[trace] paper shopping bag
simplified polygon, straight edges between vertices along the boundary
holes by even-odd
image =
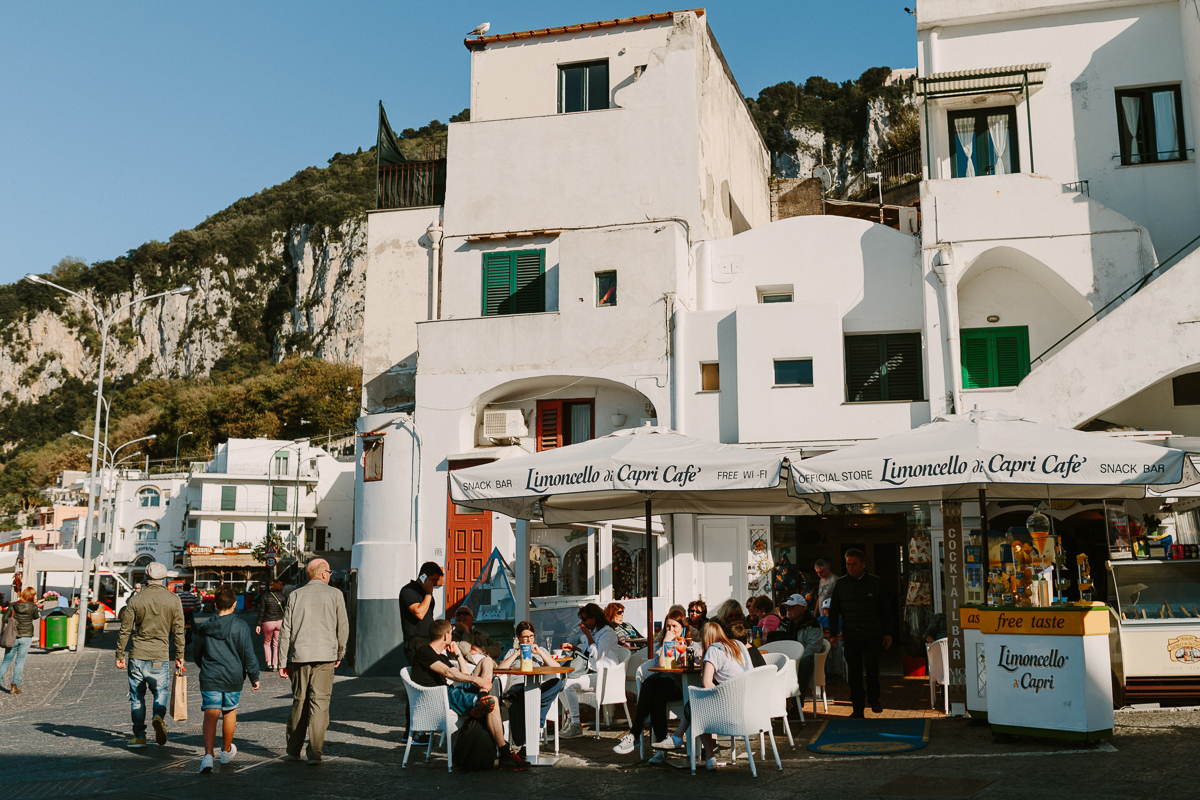
[[[187,703],[187,678],[182,672],[177,671],[172,685],[168,712],[174,721],[186,721],[188,716]]]

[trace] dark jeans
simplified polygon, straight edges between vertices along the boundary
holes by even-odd
[[[658,674],[647,677],[641,684],[631,729],[635,735],[640,734],[644,729],[648,716],[651,722],[653,741],[657,742],[665,738],[668,732],[669,718],[666,705],[682,699],[681,689],[674,679],[667,675]]]
[[[510,735],[514,744],[521,746],[525,744],[524,695],[524,684],[517,684],[508,690],[511,703],[508,710]],[[540,686],[541,698],[540,713],[541,717],[540,722],[544,727],[549,709],[563,689],[565,684],[563,680],[556,678],[543,682]]]
[[[407,665],[411,667],[415,662],[415,654],[419,648],[430,644],[429,638],[415,637],[414,638],[405,640],[403,644]],[[406,700],[406,722],[405,727],[407,736],[411,728],[411,710]]]
[[[797,670],[798,684],[800,693],[796,699],[798,704],[802,706],[814,676],[815,670],[815,660],[816,652],[810,654],[806,654],[799,659],[797,663]]]
[[[868,704],[873,706],[879,703],[880,695],[879,669],[882,652],[882,638],[865,640],[844,640],[844,653],[846,661],[851,702],[855,712],[862,712]],[[864,672],[865,674],[866,690],[864,695]]]

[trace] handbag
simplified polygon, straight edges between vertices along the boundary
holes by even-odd
[[[174,721],[186,721],[188,716],[187,701],[187,677],[181,670],[176,670],[171,690],[168,711]]]
[[[16,624],[15,619],[10,609],[4,613],[4,621],[2,631],[0,631],[0,648],[8,650],[16,646]]]

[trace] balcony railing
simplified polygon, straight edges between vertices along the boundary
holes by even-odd
[[[380,165],[377,174],[377,209],[390,209],[444,205],[446,186],[446,158],[429,161],[419,161],[393,165]]]
[[[882,159],[877,162],[876,170],[882,174],[883,191],[920,180],[922,171],[921,153],[919,148],[915,148],[908,151],[898,153]]]

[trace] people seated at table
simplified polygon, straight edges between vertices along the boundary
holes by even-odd
[[[754,598],[750,601],[758,613],[757,624],[766,635],[776,631],[782,623],[782,617],[776,612],[774,603],[769,597],[761,596]]]
[[[473,627],[474,613],[470,608],[464,605],[459,607],[455,613],[454,620],[453,640],[458,646],[460,652],[472,662],[478,664],[484,655],[494,660],[498,659],[503,649],[501,644],[493,641],[489,635]]]
[[[681,679],[676,675],[650,672],[643,678],[639,692],[634,716],[629,731],[613,749],[617,754],[629,754],[635,749],[637,737],[644,731],[646,720],[650,720],[654,742],[669,742],[667,704],[682,700]],[[681,606],[673,606],[664,620],[663,628],[655,640],[654,658],[656,663],[665,651],[677,651],[677,641],[688,638],[687,616]],[[652,757],[650,763],[662,763],[666,757],[665,749]],[[693,641],[690,646],[694,655],[700,656],[699,642]]]
[[[624,606],[618,602],[608,603],[605,609],[605,615],[617,636],[618,642],[621,646],[634,648],[630,640],[639,640],[644,638],[633,625],[624,621]]]
[[[798,593],[788,597],[783,606],[786,616],[784,627],[780,631],[786,639],[796,641],[803,645],[805,651],[797,663],[797,674],[800,690],[797,702],[802,705],[807,691],[813,679],[816,656],[823,651],[824,633],[822,626],[809,611],[806,598]]]
[[[737,600],[729,599],[722,603],[716,611],[711,621],[720,625],[723,629],[726,637],[730,638],[730,625],[734,622],[745,623],[746,619],[745,613],[741,605]]]
[[[580,632],[577,642],[564,644],[564,649],[576,649],[586,654],[588,669],[586,674],[570,677],[565,682],[565,693],[569,711],[570,721],[559,734],[563,738],[576,738],[582,736],[578,695],[580,691],[593,692],[597,689],[599,672],[607,667],[616,665],[619,661],[614,650],[618,645],[617,634],[601,608],[596,603],[588,603],[579,609]]]
[[[701,598],[690,602],[687,611],[689,624],[691,628],[699,632],[703,629],[703,626],[709,622],[707,605]]]
[[[536,643],[536,633],[532,624],[527,621],[517,623],[513,645],[497,665],[498,669],[520,668],[521,645],[532,645],[532,659],[535,666],[555,666],[557,662],[550,653]],[[522,748],[525,744],[525,722],[524,685],[519,677],[514,679],[505,694],[509,710],[509,723],[510,735],[517,748]],[[540,725],[544,727],[549,710],[565,686],[561,676],[557,676],[540,682],[541,704]]]
[[[685,633],[684,638],[690,638],[698,645],[701,639],[701,635],[700,631],[702,627],[691,624],[688,613],[681,604],[673,604],[668,611],[668,617],[670,617],[672,612],[677,611],[682,614],[684,619]],[[661,630],[655,639],[661,640],[662,636]]]
[[[452,641],[452,627],[449,621],[441,619],[432,621],[429,628],[430,644],[416,649],[410,675],[414,683],[428,687],[446,686],[450,709],[461,715],[466,715],[483,721],[499,751],[499,761],[501,769],[520,770],[528,768],[528,762],[512,752],[504,738],[499,701],[489,693],[492,686],[494,661],[485,656],[478,665],[468,664]],[[449,656],[457,656],[457,668]]]
[[[702,634],[703,658],[701,679],[703,688],[711,688],[735,677],[753,668],[750,652],[745,644],[727,636],[720,625],[711,622],[704,627]],[[690,702],[685,708],[685,715],[674,733],[666,739],[654,744],[655,749],[669,751],[682,747],[689,724]],[[700,739],[707,770],[716,769],[714,739],[711,735],[705,734]],[[745,635],[744,625],[738,621],[732,624]]]

